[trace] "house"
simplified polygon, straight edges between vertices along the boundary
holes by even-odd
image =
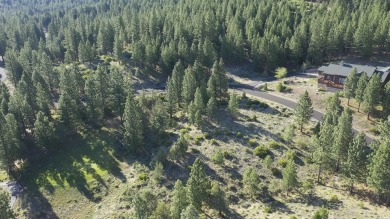
[[[365,72],[369,78],[375,73],[381,74],[381,80],[384,85],[390,80],[390,67],[377,67],[365,65],[359,65],[342,62],[338,64],[330,64],[326,66],[321,66],[318,70],[318,86],[323,88],[327,88],[329,87],[339,89],[343,89],[344,82],[347,77],[352,71],[355,67],[358,74]]]

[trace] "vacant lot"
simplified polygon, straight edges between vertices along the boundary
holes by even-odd
[[[361,200],[348,194],[343,177],[331,177],[324,175],[323,181],[328,183],[324,186],[316,186],[313,182],[316,175],[316,167],[307,160],[311,146],[310,134],[315,122],[305,127],[304,134],[295,131],[295,142],[285,142],[281,136],[287,126],[294,123],[291,110],[272,103],[262,102],[252,99],[245,98],[240,101],[240,114],[234,119],[222,106],[214,119],[209,122],[205,117],[205,125],[200,129],[187,123],[181,112],[177,114],[177,127],[168,131],[168,139],[160,146],[167,148],[172,145],[179,134],[184,134],[190,143],[186,156],[179,162],[168,161],[164,166],[163,181],[159,184],[154,184],[150,179],[139,176],[146,174],[150,176],[150,156],[134,157],[118,153],[117,146],[114,135],[109,128],[103,128],[99,131],[93,132],[86,130],[68,138],[61,144],[64,150],[45,159],[38,163],[31,163],[30,173],[23,177],[23,182],[26,187],[24,194],[18,205],[19,219],[29,215],[36,218],[111,218],[131,212],[131,206],[128,196],[144,187],[152,188],[158,197],[170,203],[172,186],[177,179],[187,182],[190,166],[197,156],[203,160],[210,179],[218,182],[223,186],[230,204],[230,218],[286,218],[290,215],[295,215],[299,218],[310,218],[319,206],[328,206],[332,218],[385,218],[390,213],[389,209],[370,204],[368,200]],[[287,196],[280,192],[282,162],[292,153],[296,155],[295,161],[298,167],[299,182],[314,185],[309,196],[307,189],[302,189]],[[262,188],[268,190],[255,199],[250,198],[243,192],[242,175],[246,167],[253,167],[260,176]],[[269,168],[265,165],[264,160],[253,153],[254,148],[262,144],[268,149],[272,162]],[[224,155],[224,165],[213,163],[213,156],[220,150]],[[206,214],[213,218],[219,217],[214,210],[207,210]],[[364,191],[366,187],[358,185]],[[152,149],[152,154],[158,149]],[[336,199],[331,197],[337,194]]]

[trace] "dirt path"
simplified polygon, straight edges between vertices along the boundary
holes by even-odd
[[[10,194],[11,195],[11,199],[9,205],[12,209],[13,208],[15,204],[17,199],[21,193],[22,189],[21,185],[16,181],[11,181],[9,182],[0,182],[0,187],[2,187],[6,189]]]

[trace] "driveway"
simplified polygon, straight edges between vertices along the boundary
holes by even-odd
[[[264,99],[280,104],[292,109],[295,109],[297,103],[278,96],[273,95],[263,91],[255,90],[252,85],[238,84],[230,84],[229,87],[235,89],[239,90],[251,95]],[[316,110],[313,110],[312,118],[313,118],[318,121],[322,121],[324,114]],[[369,136],[366,135],[366,140],[369,145],[374,139]],[[353,129],[353,131],[355,134],[359,133],[357,130]]]

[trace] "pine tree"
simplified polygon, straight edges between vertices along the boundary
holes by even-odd
[[[9,206],[9,202],[10,198],[8,194],[6,192],[0,191],[0,214],[2,218],[7,219],[11,219],[15,218],[15,216],[12,210]]]
[[[199,215],[197,211],[195,206],[191,204],[187,206],[186,209],[183,210],[180,216],[180,219],[199,219]]]
[[[233,93],[233,94],[230,95],[228,106],[228,109],[231,114],[231,115],[235,117],[237,115],[238,111],[238,102],[237,95]]]
[[[369,165],[369,175],[367,179],[368,185],[373,188],[375,192],[379,195],[380,199],[382,197],[386,198],[386,202],[389,203],[390,199],[390,185],[389,181],[390,177],[390,169],[388,168],[390,165],[390,143],[389,139],[384,139],[380,144],[373,154],[371,161]]]
[[[188,148],[188,142],[185,137],[184,135],[180,135],[180,136],[176,143],[172,146],[170,150],[169,155],[173,160],[178,160],[187,152]]]
[[[86,62],[88,59],[88,52],[86,46],[84,42],[80,42],[78,48],[78,60],[82,63]]]
[[[243,177],[244,190],[252,197],[256,195],[258,193],[259,189],[260,179],[258,175],[253,168],[249,167],[247,167],[244,172]]]
[[[228,88],[226,73],[224,69],[224,64],[222,60],[222,58],[219,62],[215,62],[213,66],[211,75],[209,79],[207,87],[208,87],[208,92],[209,96],[210,96],[214,95],[217,99],[221,100],[223,98],[227,96],[227,92]]]
[[[326,113],[324,117],[329,117],[332,124],[336,125],[342,109],[341,105],[341,101],[339,97],[339,93],[337,92],[335,93],[327,99],[327,104]]]
[[[363,101],[363,106],[365,110],[367,113],[367,119],[369,119],[370,115],[373,111],[375,107],[379,102],[379,96],[381,89],[381,78],[380,74],[374,73],[371,77],[364,92]]]
[[[185,187],[183,186],[181,181],[179,180],[177,180],[174,187],[173,194],[172,202],[170,210],[170,215],[172,219],[180,219],[180,215],[187,206],[188,205],[188,201]]]
[[[286,190],[287,196],[289,191],[298,187],[299,185],[297,173],[296,166],[293,160],[291,159],[290,159],[287,164],[282,173],[283,177],[282,184],[283,184],[283,188]]]
[[[42,112],[38,112],[37,114],[37,118],[34,124],[34,139],[36,144],[42,149],[46,151],[54,147],[55,142],[55,128],[53,123],[49,121],[49,118]]]
[[[15,117],[11,114],[7,114],[5,117],[1,117],[4,115],[0,115],[0,123],[1,121],[0,130],[1,131],[0,138],[0,165],[3,167],[1,168],[6,170],[8,174],[12,176],[15,168],[16,168],[15,163],[16,160],[21,159],[22,154],[24,150],[23,143],[21,142],[21,138]]]
[[[347,104],[349,107],[349,103],[351,97],[352,99],[355,95],[355,92],[357,88],[357,79],[358,81],[357,74],[357,69],[355,68],[353,68],[352,72],[348,75],[344,83],[344,96],[349,99]]]
[[[122,122],[123,118],[123,115],[125,106],[126,98],[126,93],[124,79],[123,75],[122,75],[117,67],[112,67],[110,71],[109,86],[109,92],[110,106],[115,116],[120,116]]]
[[[198,112],[198,110],[201,114],[203,112],[205,108],[204,103],[203,96],[202,96],[200,88],[198,87],[196,90],[195,94],[194,103],[195,110]]]
[[[205,171],[202,163],[200,159],[198,157],[193,164],[191,168],[190,178],[189,179],[187,183],[187,196],[190,203],[192,205],[197,209],[201,208],[203,202],[206,201],[208,194],[208,190],[210,187],[210,183]]]
[[[219,216],[222,216],[222,212],[226,211],[228,208],[226,197],[224,190],[219,186],[217,182],[212,182],[212,184],[210,192],[210,198],[209,203],[210,201],[210,206],[217,210],[218,210]]]
[[[87,100],[86,108],[87,108],[88,117],[89,121],[93,124],[99,125],[103,122],[104,112],[102,99],[100,94],[99,85],[97,78],[97,73],[93,73],[95,74],[90,74],[88,78],[85,83],[85,92]]]
[[[182,85],[184,73],[184,70],[182,65],[180,61],[176,63],[172,72],[172,76],[169,81],[170,85],[169,84],[170,89],[172,89],[174,100],[176,103],[178,107],[180,107],[182,94]]]
[[[196,86],[197,80],[196,82],[195,72],[194,72],[192,67],[188,67],[185,71],[183,82],[183,87],[182,91],[183,99],[184,102],[186,107],[188,107],[189,103],[194,99],[194,95],[196,91],[197,87]]]
[[[307,91],[305,91],[305,93],[301,95],[298,101],[297,105],[295,109],[295,118],[297,123],[300,127],[300,131],[302,132],[303,130],[303,125],[309,122],[313,112],[312,102],[310,97],[309,96]]]
[[[335,170],[338,171],[341,164],[347,158],[349,146],[350,146],[351,140],[353,138],[352,121],[352,112],[349,108],[345,108],[345,109],[340,117],[339,117],[337,126],[335,128],[334,136],[333,151],[336,163]]]
[[[214,96],[211,96],[209,100],[208,101],[206,108],[207,114],[210,117],[208,118],[212,118],[214,115],[217,109],[216,101]]]
[[[353,142],[349,148],[348,151],[347,159],[344,172],[347,177],[349,177],[350,181],[350,193],[354,192],[353,191],[353,186],[355,181],[361,179],[364,175],[366,171],[367,155],[366,151],[367,144],[365,138],[365,134],[363,133],[359,133],[353,140]]]
[[[122,41],[124,41],[120,33],[116,33],[118,34],[115,34],[114,49],[114,56],[119,62],[120,63],[121,63],[123,51],[124,42]]]
[[[49,117],[51,115],[49,106],[51,106],[52,105],[49,91],[46,89],[39,83],[36,87],[37,93],[36,98],[37,110],[43,112],[44,114],[45,115]]]
[[[331,150],[333,145],[333,141],[334,125],[332,122],[332,118],[330,117],[325,117],[318,136],[315,140],[316,140],[315,150],[313,154],[313,159],[318,166],[317,183],[320,183],[320,179],[321,175],[323,169],[328,168],[332,163],[331,154]]]
[[[364,71],[360,77],[359,77],[355,93],[355,98],[359,104],[358,108],[358,112],[360,112],[360,106],[361,104],[364,100],[365,89],[366,89],[368,82],[368,77],[366,73]]]
[[[134,94],[130,91],[127,96],[124,113],[123,118],[124,116],[124,125],[125,131],[124,136],[124,140],[130,152],[138,152],[142,150],[143,148],[143,132],[144,128],[143,126],[142,117],[139,106],[136,99],[135,100]]]
[[[390,116],[390,85],[388,85],[390,84],[386,85],[384,89],[384,93],[382,103],[383,109],[383,113],[382,117],[384,118],[388,118],[386,117]]]

